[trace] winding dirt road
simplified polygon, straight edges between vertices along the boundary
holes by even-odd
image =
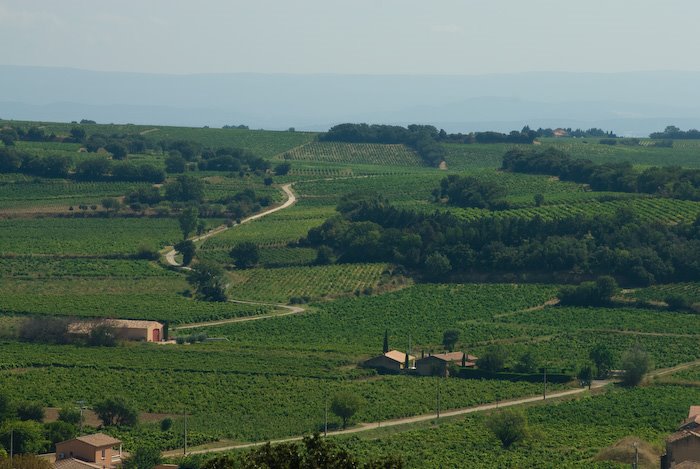
[[[280,186],[287,196],[287,200],[283,204],[258,213],[242,220],[239,224],[235,224],[231,226],[223,225],[213,229],[204,234],[190,238],[194,242],[202,241],[219,234],[241,224],[247,223],[287,208],[293,205],[297,202],[297,198],[291,188],[293,182]],[[190,269],[181,265],[174,259],[177,253],[173,246],[167,248],[163,255],[167,264],[187,270]]]
[[[208,322],[185,324],[177,327],[173,327],[173,330],[191,329],[195,328],[210,327],[227,324],[260,320],[305,313],[305,308],[281,304],[257,302],[241,300],[228,300],[232,303],[262,306],[270,306],[287,311],[252,316],[238,317]],[[205,240],[236,226],[250,222],[287,208],[293,205],[297,202],[297,198],[291,188],[293,183],[289,183],[281,186],[281,188],[287,196],[287,200],[282,204],[243,219],[240,223],[230,226],[222,225],[211,230],[201,235],[190,238],[193,242],[197,242]],[[191,270],[191,267],[183,266],[174,259],[177,253],[174,247],[168,247],[163,254],[165,260],[168,265],[184,270]]]

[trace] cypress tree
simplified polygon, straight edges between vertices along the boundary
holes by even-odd
[[[383,345],[383,353],[387,353],[389,350],[389,349],[388,330],[385,330]]]

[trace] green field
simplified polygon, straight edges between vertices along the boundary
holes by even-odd
[[[545,176],[500,172],[502,155],[513,145],[446,144],[446,169],[427,167],[413,151],[402,145],[319,143],[316,133],[126,125],[85,125],[88,134],[139,133],[152,142],[187,139],[208,147],[239,147],[269,160],[271,171],[188,171],[204,181],[205,202],[222,210],[235,194],[250,188],[274,206],[285,200],[280,184],[293,183],[297,204],[198,242],[195,262],[208,261],[224,266],[229,298],[260,303],[206,302],[196,296],[185,271],[165,266],[162,259],[147,260],[144,251],[159,251],[183,238],[176,216],[186,203],[164,203],[143,213],[127,208],[107,214],[99,206],[103,198],[120,197],[149,184],[41,179],[19,174],[0,175],[0,392],[54,407],[84,399],[91,404],[109,394],[127,397],[140,412],[187,414],[192,445],[223,439],[246,442],[308,434],[322,429],[325,403],[338,391],[351,391],[364,401],[353,422],[373,422],[434,412],[436,387],[440,385],[443,410],[542,393],[541,383],[382,375],[359,365],[381,351],[385,332],[391,348],[419,355],[444,351],[443,332],[453,329],[460,333],[455,349],[481,357],[495,344],[506,349],[505,370],[513,371],[525,353],[552,372],[574,376],[597,344],[605,344],[613,354],[614,367],[621,367],[623,353],[637,345],[649,354],[654,369],[700,360],[700,325],[696,314],[668,310],[662,303],[670,294],[700,303],[700,279],[689,278],[683,283],[631,288],[620,296],[630,301],[613,307],[551,307],[561,285],[530,283],[439,283],[450,279],[422,275],[413,268],[369,261],[316,265],[317,248],[298,240],[336,214],[337,205],[360,195],[380,194],[399,208],[423,212],[447,211],[466,221],[486,217],[556,220],[607,216],[626,208],[643,223],[690,224],[700,215],[700,202],[615,192],[594,192],[587,186]],[[627,436],[637,435],[658,446],[700,396],[698,367],[661,377],[636,390],[614,386],[574,401],[526,407],[533,436],[511,450],[503,450],[484,426],[484,414],[346,437],[339,442],[364,457],[398,453],[410,467],[552,467],[617,467],[593,460],[600,450]],[[128,343],[111,348],[20,342],[13,334],[27,316],[109,317],[168,321],[175,337],[203,333],[220,340],[202,343],[160,345]],[[673,148],[599,145],[598,139],[542,139],[541,146],[551,145],[596,162],[629,161],[638,166],[674,164],[700,168],[698,141],[675,141]],[[506,188],[507,211],[451,207],[432,196],[442,179],[451,174],[466,175]],[[180,446],[181,421],[162,434],[155,423],[109,431],[123,438],[129,451],[144,442],[166,449]],[[80,143],[18,142],[18,148],[41,155],[60,154],[79,160],[93,155],[80,152]],[[255,268],[236,269],[228,252],[241,242],[252,242],[259,248],[260,260]],[[128,157],[132,162],[164,165],[165,155],[158,150]],[[178,325],[259,316],[255,321],[234,321],[177,331]],[[298,304],[304,311],[277,317],[274,304]],[[46,131],[66,136],[73,124],[40,123]],[[204,220],[207,230],[228,221],[222,216]],[[291,163],[288,175],[273,174],[276,164]],[[484,279],[489,272],[466,272],[463,278]],[[434,228],[428,220],[418,232],[430,236]],[[579,386],[573,382],[549,387],[551,391]],[[331,414],[332,429],[341,422]],[[589,272],[571,272],[585,279]]]

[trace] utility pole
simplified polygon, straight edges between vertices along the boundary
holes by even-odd
[[[14,450],[13,446],[14,436],[14,428],[11,428],[10,447],[10,466],[12,469],[13,465],[13,454]]]
[[[436,418],[439,419],[440,417],[440,403],[441,405],[440,398],[441,398],[440,393],[440,377],[438,377],[437,386],[436,407]]]
[[[546,364],[543,368],[543,376],[544,374],[543,382],[544,386],[543,387],[543,400],[546,400],[547,383]]]
[[[638,443],[634,441],[633,445],[635,453],[634,457],[633,468],[634,469],[638,469]]]
[[[328,436],[327,435],[328,427],[328,399],[327,394],[325,399],[324,416],[324,437]]]
[[[183,451],[183,456],[187,456],[187,416],[186,411],[183,410],[184,422],[183,433],[184,439],[183,437],[184,442]]]
[[[86,401],[82,400],[76,402],[80,405],[80,413],[79,432],[79,436],[83,436],[83,412]]]

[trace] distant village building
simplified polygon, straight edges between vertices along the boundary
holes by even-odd
[[[662,469],[678,468],[685,467],[700,467],[700,406],[691,406],[689,411],[688,418],[682,423],[677,432],[669,436],[666,440],[666,453],[661,458],[661,465]]]
[[[474,367],[476,363],[477,357],[461,352],[451,352],[440,354],[430,355],[416,361],[416,370],[419,375],[426,376],[449,376],[449,370],[450,366],[457,366]]]
[[[391,350],[383,354],[372,358],[371,358],[362,364],[366,367],[375,369],[379,371],[390,372],[399,372],[404,369],[406,362],[406,354],[397,350]],[[409,354],[408,357],[409,368],[415,367],[415,357]]]
[[[100,433],[82,436],[63,442],[56,443],[56,458],[55,467],[58,469],[85,469],[89,468],[108,469],[115,468],[121,464],[122,452],[122,442],[116,438]]]
[[[130,340],[152,342],[159,342],[164,340],[164,327],[162,323],[156,321],[138,320],[108,319],[103,320],[81,321],[73,323],[69,326],[69,333],[79,335],[87,335],[95,327],[103,325],[110,327],[114,332],[116,338],[123,340]]]
[[[556,137],[564,137],[568,136],[568,131],[562,128],[558,128],[553,131],[553,135]]]

